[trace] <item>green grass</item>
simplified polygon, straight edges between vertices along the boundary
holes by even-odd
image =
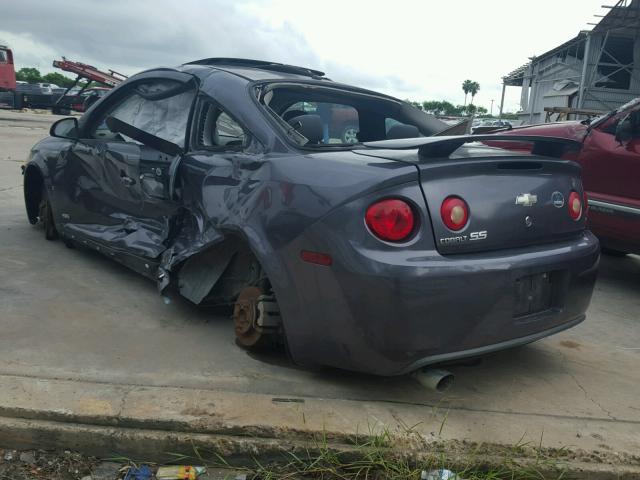
[[[370,426],[368,432],[356,436],[354,444],[338,449],[332,446],[325,433],[315,436],[306,448],[299,448],[295,451],[284,451],[277,455],[270,455],[268,463],[253,456],[250,461],[228,461],[217,452],[193,447],[193,455],[169,454],[170,463],[201,465],[211,468],[227,468],[236,472],[241,471],[247,474],[247,479],[264,480],[298,480],[302,479],[345,480],[397,480],[420,479],[422,470],[450,469],[466,480],[530,480],[565,479],[561,472],[548,477],[549,472],[556,471],[554,457],[547,452],[540,445],[519,442],[497,454],[485,445],[467,446],[462,455],[456,456],[454,452],[442,452],[428,443],[414,431],[415,426],[404,426],[405,431],[400,434],[393,434],[386,428],[376,430]],[[517,461],[526,454],[528,460],[524,466]]]

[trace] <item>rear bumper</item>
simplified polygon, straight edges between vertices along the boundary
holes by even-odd
[[[284,319],[287,337],[294,360],[306,364],[318,364],[382,375],[402,374],[426,365],[483,354],[531,342],[573,326],[583,320],[591,298],[599,259],[599,241],[588,231],[571,240],[559,243],[477,254],[442,256],[434,250],[375,250],[344,241],[327,231],[314,231],[312,237],[328,239],[323,251],[329,251],[335,260],[331,268],[294,261],[289,265],[298,282],[299,315],[294,319]],[[549,309],[525,316],[514,317],[516,279],[548,272],[554,273],[555,300]],[[291,246],[290,258],[300,258],[295,253],[309,245],[308,237]]]
[[[467,350],[444,353],[423,358],[408,366],[404,374],[429,365],[485,355],[491,353],[528,344],[568,329],[580,323],[585,319],[585,315],[581,315],[575,319],[561,324],[555,327],[522,337],[504,341],[495,344],[487,345]]]

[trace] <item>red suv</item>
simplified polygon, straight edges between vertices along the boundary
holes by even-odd
[[[619,108],[592,121],[572,121],[526,126],[500,132],[502,134],[551,136],[579,140],[582,144],[582,150],[570,153],[566,157],[576,161],[583,167],[583,182],[587,192],[589,201],[589,227],[599,238],[605,252],[614,253],[640,253],[640,97]],[[515,142],[506,145],[501,142],[486,142],[493,145],[516,150],[529,150],[531,146]]]

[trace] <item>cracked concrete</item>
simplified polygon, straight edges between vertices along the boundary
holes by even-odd
[[[593,403],[612,420],[618,420],[611,413],[611,412],[606,409],[597,401],[591,397],[587,391],[574,375],[571,372],[567,371],[567,374],[573,379],[576,384],[582,391],[587,399]]]
[[[176,298],[167,306],[157,294],[153,283],[92,252],[66,249],[61,242],[46,242],[41,231],[27,224],[21,195],[19,163],[0,161],[0,444],[10,438],[31,442],[88,442],[106,448],[117,448],[116,440],[107,441],[110,432],[135,431],[140,443],[148,432],[179,432],[174,441],[187,443],[188,435],[252,435],[269,438],[303,438],[309,432],[328,430],[338,438],[385,426],[400,431],[413,424],[420,434],[434,442],[467,442],[509,446],[527,442],[549,448],[584,452],[592,463],[609,462],[623,468],[639,468],[640,436],[640,294],[640,257],[603,258],[599,279],[586,322],[572,329],[529,346],[489,356],[480,365],[451,367],[457,378],[453,389],[443,396],[424,390],[412,378],[377,378],[330,370],[312,371],[298,368],[279,355],[250,355],[235,346],[230,321]],[[0,112],[1,158],[24,159],[30,146],[47,131],[11,127],[7,117],[25,115],[20,121],[46,123],[60,117]],[[169,448],[166,440],[152,444]],[[137,442],[125,442],[132,450]],[[59,431],[58,436],[41,433]]]

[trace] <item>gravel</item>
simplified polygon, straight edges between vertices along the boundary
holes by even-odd
[[[8,449],[0,449],[0,480],[117,480],[123,478],[127,464],[100,460],[94,457],[89,457],[67,450],[59,452],[50,452],[42,450],[30,450],[20,451]],[[198,480],[247,480],[247,475],[240,471],[211,468],[208,472],[198,477]],[[151,466],[154,473],[157,466]]]
[[[49,452],[38,450],[19,451],[7,449],[0,449],[0,479],[23,480],[79,480],[86,476],[90,475],[92,470],[102,463],[97,459],[70,452]],[[111,480],[116,480],[114,475]]]

